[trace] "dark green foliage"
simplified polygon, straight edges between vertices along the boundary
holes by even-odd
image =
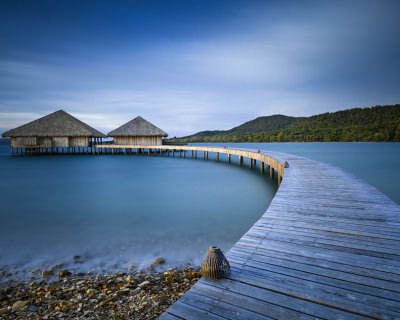
[[[230,133],[245,133],[266,132],[272,132],[277,130],[281,130],[286,128],[297,121],[302,118],[291,117],[283,115],[274,115],[270,116],[266,116],[257,118],[225,132]]]
[[[262,117],[252,120],[232,129],[225,131],[205,131],[186,137],[170,139],[167,141],[174,142],[286,142],[349,141],[400,141],[400,104],[387,106],[377,106],[369,108],[357,108],[331,113],[326,113],[309,117],[290,117],[282,115],[277,115]]]

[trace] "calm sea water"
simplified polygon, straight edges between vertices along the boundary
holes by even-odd
[[[181,265],[188,262],[199,264],[209,246],[218,245],[224,250],[229,249],[254,223],[266,210],[277,188],[267,177],[260,175],[258,171],[218,162],[186,158],[160,156],[96,156],[88,155],[38,156],[12,157],[8,146],[0,145],[0,201],[1,205],[0,222],[0,267],[15,270],[30,270],[34,268],[49,268],[56,264],[63,263],[69,268],[98,271],[125,270],[130,263],[140,267],[146,267],[157,257],[164,257],[170,265]],[[80,255],[86,263],[73,264],[74,255]]]
[[[146,268],[156,256],[165,258],[169,265],[180,265],[188,262],[199,264],[209,245],[217,245],[227,251],[265,211],[276,191],[276,185],[258,171],[221,162],[167,157],[126,156],[55,156],[11,157],[9,147],[0,144],[0,249],[0,267],[24,272],[33,268],[49,268],[56,264],[63,263],[69,268],[97,272],[125,270],[129,264]],[[337,165],[371,183],[398,203],[400,203],[400,143],[277,143],[273,144],[222,144],[227,146],[271,150],[296,154]],[[74,255],[80,255],[85,262],[81,264],[73,264]]]

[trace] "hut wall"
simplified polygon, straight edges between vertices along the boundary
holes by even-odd
[[[52,139],[53,141],[52,146],[55,147],[68,147],[69,145],[68,141],[68,137],[53,137]]]
[[[69,147],[88,147],[89,145],[89,141],[88,137],[70,137],[69,140]]]
[[[114,144],[121,145],[162,145],[162,140],[160,136],[130,136],[128,137],[114,137]]]
[[[35,146],[37,142],[36,139],[36,137],[12,137],[11,140],[11,146],[14,147],[20,147],[31,146]]]
[[[52,146],[52,138],[48,137],[39,137],[38,136],[37,141],[39,147],[47,148],[51,148]]]

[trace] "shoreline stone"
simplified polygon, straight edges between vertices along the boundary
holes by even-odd
[[[163,312],[196,282],[200,277],[199,268],[190,266],[179,268],[171,268],[164,272],[156,272],[130,271],[126,273],[120,272],[112,274],[92,274],[72,273],[67,270],[62,270],[64,277],[54,277],[53,281],[45,277],[28,282],[9,281],[7,287],[0,287],[0,320],[5,316],[8,319],[82,319],[86,318],[93,319],[155,319]]]

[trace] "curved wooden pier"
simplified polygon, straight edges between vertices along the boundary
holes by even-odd
[[[160,319],[351,319],[400,319],[400,207],[373,187],[341,169],[302,157],[273,152],[204,147],[160,146],[148,146],[165,150],[192,150],[203,151],[205,159],[209,152],[222,152],[237,155],[241,164],[240,156],[245,156],[262,161],[270,166],[283,180],[267,211],[254,225],[226,254],[232,268],[232,273],[227,279],[215,280],[201,279],[162,315]]]
[[[163,314],[159,319],[366,319],[400,319],[400,207],[373,187],[348,173],[332,166],[300,157],[270,152],[269,156],[281,163],[288,162],[290,166],[285,169],[283,181],[269,208],[254,226],[240,239],[226,255],[232,266],[232,274],[228,279],[210,281],[203,278]]]

